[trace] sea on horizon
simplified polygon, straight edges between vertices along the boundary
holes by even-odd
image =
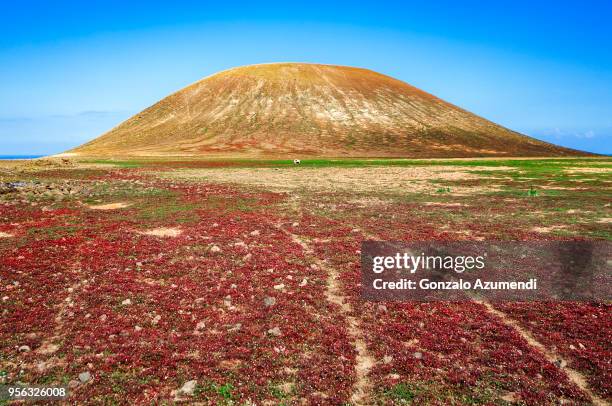
[[[13,160],[28,159],[32,159],[39,158],[44,156],[46,155],[0,155],[0,160]]]

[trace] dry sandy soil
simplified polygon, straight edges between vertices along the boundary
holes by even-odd
[[[180,170],[161,176],[170,176],[177,179],[199,180],[224,183],[256,186],[275,191],[291,191],[297,189],[324,191],[333,191],[367,193],[403,193],[434,192],[447,181],[476,180],[483,179],[482,175],[474,174],[473,171],[483,170],[506,171],[514,169],[509,167],[475,167],[465,168],[449,166],[436,166],[434,167],[407,167],[327,168],[244,168],[219,170],[215,169],[194,169]],[[490,187],[483,188],[475,186],[469,187],[458,186],[454,188],[454,192],[462,194],[497,190]]]

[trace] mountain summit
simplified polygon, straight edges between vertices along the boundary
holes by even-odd
[[[292,156],[415,157],[544,156],[576,155],[581,153],[533,139],[500,126],[396,79],[365,69],[351,67],[298,63],[276,63],[238,67],[209,76],[167,97],[99,137],[71,151],[80,155],[115,155],[138,156],[173,155],[222,157]]]

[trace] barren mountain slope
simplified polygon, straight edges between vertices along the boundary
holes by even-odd
[[[577,155],[577,152],[535,140],[497,125],[396,79],[365,69],[325,65],[294,63],[280,63],[240,67],[221,72],[199,81],[165,98],[96,139],[70,151],[82,155],[184,155],[219,156],[283,156],[290,155],[311,156],[410,157],[525,156]]]

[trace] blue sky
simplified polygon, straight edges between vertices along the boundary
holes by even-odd
[[[172,92],[211,73],[239,65],[280,61],[303,61],[365,67],[396,77],[509,128],[558,144],[599,153],[612,153],[612,6],[609,1],[501,1],[373,2],[366,4],[351,2],[238,2],[175,1],[171,2],[71,1],[40,2],[24,0],[0,4],[0,154],[55,154],[95,137]]]

